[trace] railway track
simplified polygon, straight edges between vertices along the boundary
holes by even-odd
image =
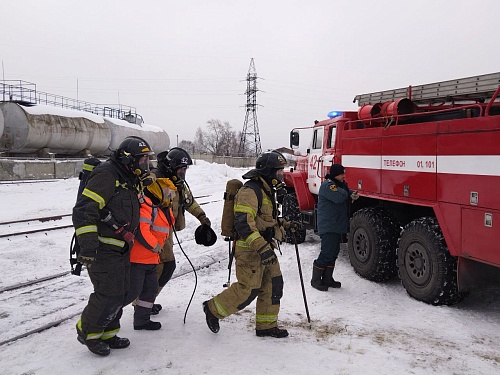
[[[87,303],[88,296],[92,291],[92,285],[85,271],[81,277],[73,276],[69,271],[61,272],[46,276],[42,274],[35,279],[8,285],[0,289],[0,346],[5,345],[25,337],[38,333],[56,326],[79,315]],[[17,236],[72,227],[71,214],[48,216],[8,221],[0,223],[0,238],[5,237]],[[220,241],[215,246],[197,248],[196,253],[188,254],[196,270],[211,266],[227,259],[227,243]],[[174,251],[179,262],[174,278],[190,273],[192,269],[185,257],[181,254],[178,242],[174,239]],[[212,195],[195,197],[200,205],[204,205],[222,201],[220,200],[211,200]],[[191,246],[195,238],[181,236],[180,241],[180,246]]]
[[[0,309],[0,316],[3,328],[0,332],[0,346],[4,345],[57,326],[62,323],[78,316],[86,305],[89,294],[92,290],[92,285],[86,273],[82,273],[81,277],[74,276],[68,271],[5,287],[0,290],[0,306],[8,306],[7,310]],[[200,249],[195,254],[189,255],[196,271],[227,260],[226,242],[221,241],[215,246]],[[179,263],[177,271],[172,278],[180,277],[192,272],[191,266],[183,255],[178,254]],[[191,238],[183,241],[188,243]]]
[[[71,214],[62,214],[64,215],[59,215],[44,217],[25,219],[3,222],[0,223],[0,238],[22,235],[25,235],[62,229],[73,227],[71,220]],[[199,202],[200,206],[221,201],[221,199],[217,200],[213,200],[204,202]],[[203,195],[205,196],[195,197],[195,199],[199,199],[211,197],[210,195]],[[25,228],[30,227],[30,230]]]

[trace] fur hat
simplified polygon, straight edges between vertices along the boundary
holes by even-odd
[[[344,174],[345,174],[345,168],[340,164],[332,164],[331,168],[330,166],[330,171],[329,175],[333,178],[339,175]]]

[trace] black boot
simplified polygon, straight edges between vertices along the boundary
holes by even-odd
[[[273,327],[273,328],[261,330],[256,330],[256,335],[259,337],[266,337],[283,338],[288,336],[289,334],[287,330],[285,329],[280,329],[277,327]]]
[[[86,345],[89,350],[93,353],[97,355],[104,356],[106,356],[110,354],[110,346],[100,339],[95,339],[87,340],[85,339],[85,335],[78,327],[78,323],[76,327],[77,329],[77,339],[81,344]]]
[[[208,305],[208,301],[204,301],[206,302],[203,302],[203,310],[206,316],[206,321],[207,325],[209,328],[213,333],[217,333],[218,332],[220,328],[219,323],[219,319],[211,312],[209,307]]]
[[[332,264],[334,265],[331,264],[326,267],[323,273],[323,284],[327,285],[329,287],[335,288],[339,288],[341,287],[341,283],[333,279],[333,272],[335,267],[335,263]]]
[[[142,325],[135,325],[134,323],[134,330],[157,330],[161,329],[161,323],[159,322],[154,322],[150,320],[146,323]]]
[[[157,315],[162,309],[162,305],[160,304],[153,304],[151,312],[151,315]]]
[[[88,349],[93,353],[102,356],[106,356],[110,354],[110,346],[100,339],[85,340],[81,335],[78,335],[77,338],[80,343],[87,346]]]
[[[121,338],[116,335],[112,337],[102,341],[105,343],[112,349],[120,349],[128,347],[130,344],[130,342],[128,338]]]
[[[323,284],[322,280],[322,276],[325,269],[325,268],[320,266],[315,262],[313,262],[313,272],[311,282],[311,286],[318,290],[322,291],[326,291],[328,290],[328,286]]]

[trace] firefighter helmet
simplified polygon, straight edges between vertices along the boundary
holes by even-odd
[[[164,151],[158,154],[157,158],[158,166],[163,173],[170,178],[174,176],[184,181],[185,175],[181,175],[177,173],[178,169],[186,167],[193,164],[192,160],[188,152],[181,148],[177,147],[174,147],[168,151]]]
[[[287,164],[285,157],[281,153],[274,150],[269,152],[264,153],[259,156],[256,161],[256,171],[263,176],[269,176],[275,171],[279,169],[283,169]]]
[[[154,155],[154,153],[147,142],[142,138],[135,136],[128,136],[121,143],[115,153],[116,159],[126,167],[132,174],[143,177],[149,173],[149,158],[143,158],[143,156],[147,156]]]

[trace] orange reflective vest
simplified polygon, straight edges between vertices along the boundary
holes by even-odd
[[[166,208],[162,209],[153,205],[151,201],[148,197],[144,197],[144,201],[141,205],[140,210],[140,220],[139,227],[135,235],[135,240],[130,255],[130,261],[134,263],[151,264],[160,264],[160,258],[159,254],[152,251],[158,246],[162,248],[171,230],[171,225],[168,221],[163,210],[167,210]],[[168,207],[168,213],[170,217],[172,225],[174,224],[174,218],[170,209]]]

